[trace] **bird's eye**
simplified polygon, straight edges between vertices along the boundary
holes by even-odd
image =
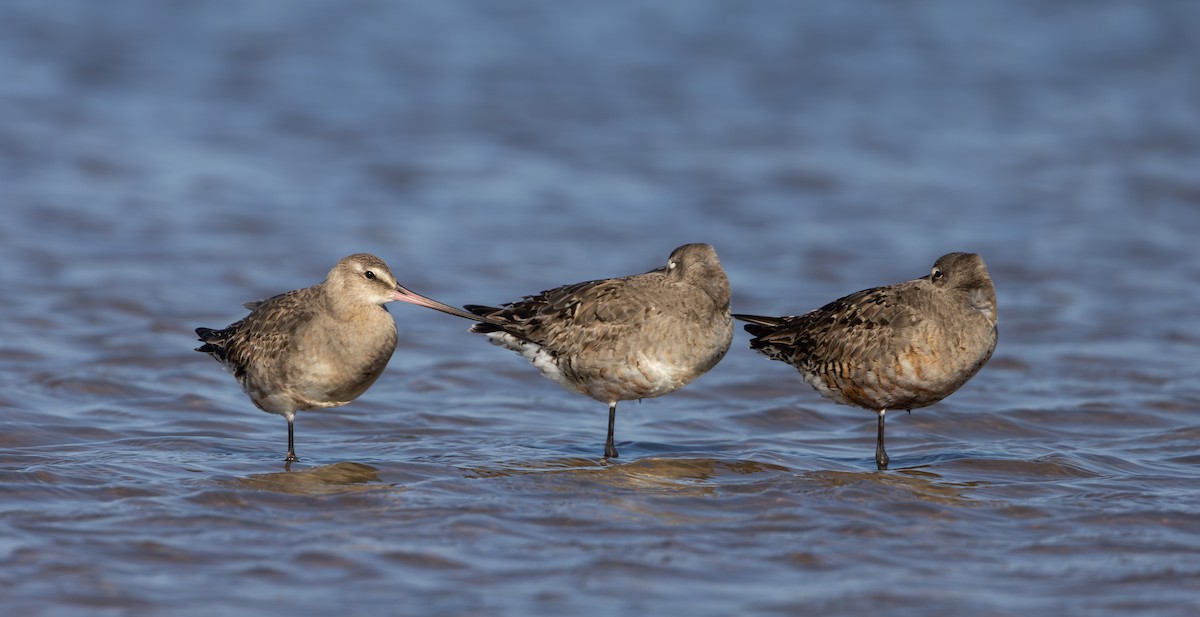
[[[374,280],[376,277],[375,273],[369,270],[364,273],[364,276],[369,280]]]
[[[931,273],[932,280],[939,280],[944,277],[944,273],[938,268],[934,268]]]
[[[677,267],[677,263],[673,260],[668,262],[668,269],[674,269]]]

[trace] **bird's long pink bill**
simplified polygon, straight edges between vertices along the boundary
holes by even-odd
[[[394,296],[395,300],[404,302],[432,309],[452,315],[474,321],[488,321],[483,318],[418,294],[401,286],[397,286]]]

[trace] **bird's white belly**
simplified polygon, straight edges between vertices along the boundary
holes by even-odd
[[[691,372],[676,365],[637,352],[632,356],[599,354],[586,357],[557,356],[538,344],[523,340],[507,332],[493,332],[487,334],[492,343],[517,352],[537,367],[543,376],[554,381],[570,391],[580,393],[603,402],[612,402],[655,397],[670,393],[690,381]]]

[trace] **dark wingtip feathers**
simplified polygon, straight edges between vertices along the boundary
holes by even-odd
[[[733,314],[732,317],[740,321],[748,322],[752,324],[765,325],[771,326],[781,324],[783,318],[761,316],[745,314]]]
[[[770,332],[769,328],[765,326],[757,324],[746,324],[743,328],[748,333],[755,337],[760,337]],[[751,343],[753,346],[753,341]]]
[[[219,344],[224,331],[203,327],[197,327],[195,331],[200,341],[205,344],[195,349],[195,351],[213,354],[221,354],[225,351]]]
[[[496,307],[469,304],[462,306],[465,310],[483,319],[488,319],[494,314],[503,310]],[[487,333],[500,331],[504,329],[492,321],[482,321],[473,325],[468,331],[474,333]]]
[[[754,336],[762,336],[771,332],[773,328],[784,322],[782,318],[740,314],[731,315],[737,320],[747,322],[744,326],[744,330]]]
[[[762,338],[774,333],[778,328],[786,322],[786,318],[782,317],[772,317],[741,314],[734,314],[733,316],[736,320],[747,322],[744,326],[744,330],[755,338],[750,341],[750,349],[761,350],[771,345]]]

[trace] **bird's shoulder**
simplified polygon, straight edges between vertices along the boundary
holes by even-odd
[[[299,325],[311,320],[315,316],[317,307],[313,305],[314,294],[313,287],[286,292],[265,299],[244,303],[251,312],[240,322],[243,329],[286,329],[290,326]]]

